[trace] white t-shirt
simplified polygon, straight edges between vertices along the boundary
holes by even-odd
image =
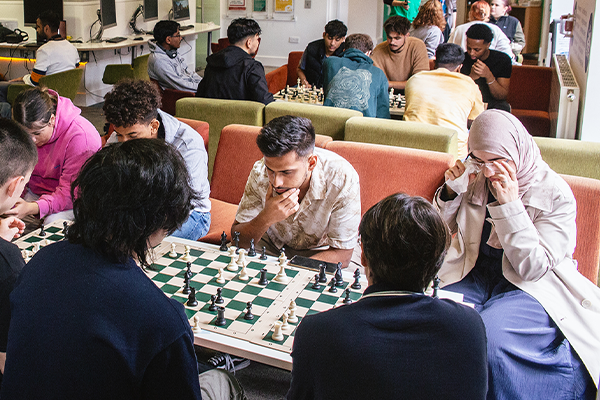
[[[78,51],[71,43],[66,40],[51,40],[39,48],[36,53],[36,62],[32,74],[25,75],[23,79],[25,83],[34,86],[41,76],[50,75],[76,68],[80,62]]]

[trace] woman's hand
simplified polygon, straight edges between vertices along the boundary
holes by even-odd
[[[495,176],[496,180],[492,181],[492,185],[496,191],[496,198],[500,204],[505,204],[517,200],[518,196],[519,186],[516,177],[516,173],[512,166],[508,164],[505,160],[493,162],[499,172]]]
[[[454,166],[450,168],[446,171],[444,175],[445,181],[451,180],[452,181],[460,177],[465,172],[466,168],[464,164],[459,160],[457,160]],[[444,185],[442,192],[442,200],[446,201],[454,199],[458,195],[453,190],[448,187],[448,185]]]

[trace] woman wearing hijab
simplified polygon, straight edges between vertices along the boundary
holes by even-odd
[[[488,341],[489,381],[488,399],[594,399],[600,373],[600,289],[576,271],[576,262],[572,259],[576,238],[576,206],[574,197],[567,183],[544,163],[533,139],[515,117],[503,111],[487,110],[474,121],[469,134],[469,156],[464,164],[460,161],[446,172],[446,184],[437,191],[435,202],[454,235],[452,243],[440,272],[441,286],[448,290],[463,293],[465,301],[474,304],[485,324]],[[459,190],[457,183],[462,176],[467,189]]]

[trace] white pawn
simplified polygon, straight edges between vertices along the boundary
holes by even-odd
[[[32,253],[34,254],[38,252],[40,249],[40,242],[35,242],[33,245]]]
[[[216,281],[217,283],[222,284],[226,282],[225,278],[223,276],[223,268],[219,268],[219,272]]]
[[[287,319],[289,323],[296,323],[298,322],[298,318],[295,313],[296,311],[296,305],[293,299],[290,302],[290,305],[288,309],[289,310],[289,314]]]
[[[183,257],[182,256],[182,260],[188,262],[186,261],[191,261],[190,252],[191,249],[189,245],[185,245],[185,253]]]
[[[238,269],[238,265],[236,264],[235,257],[235,246],[231,246],[229,249],[230,262],[229,263],[226,267],[227,270],[229,271],[236,272]]]
[[[176,244],[172,242],[171,245],[171,250],[168,255],[172,258],[177,258],[178,255],[176,251]]]
[[[282,332],[282,322],[280,321],[276,321],[274,324],[274,330],[272,335],[272,339],[275,341],[283,341],[284,337],[283,333]]]
[[[241,270],[239,276],[238,274],[238,279],[240,279],[242,281],[248,281],[249,279],[249,277],[247,273],[246,266],[247,265],[244,265]]]
[[[199,322],[199,320],[198,316],[194,316],[193,319],[194,324],[193,325],[193,333],[197,334],[201,332],[201,328]]]
[[[288,319],[288,315],[286,311],[282,316],[282,329],[284,330],[288,329],[290,325],[289,326]]]
[[[237,265],[242,268],[246,265],[245,254],[246,254],[246,250],[244,249],[239,249],[239,256],[237,261]]]
[[[289,283],[289,279],[286,274],[285,269],[285,263],[280,263],[280,269],[278,273],[274,279],[277,282],[285,284]]]

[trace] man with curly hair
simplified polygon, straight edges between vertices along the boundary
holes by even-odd
[[[106,143],[124,142],[134,139],[146,138],[161,139],[173,145],[183,157],[189,172],[192,186],[199,196],[188,219],[173,235],[177,237],[196,240],[206,235],[210,226],[211,217],[210,212],[211,206],[209,198],[210,190],[208,179],[207,154],[202,137],[192,128],[159,109],[161,104],[158,90],[150,81],[136,80],[124,80],[115,85],[112,91],[106,94],[103,108],[107,121],[114,126],[114,132]]]

